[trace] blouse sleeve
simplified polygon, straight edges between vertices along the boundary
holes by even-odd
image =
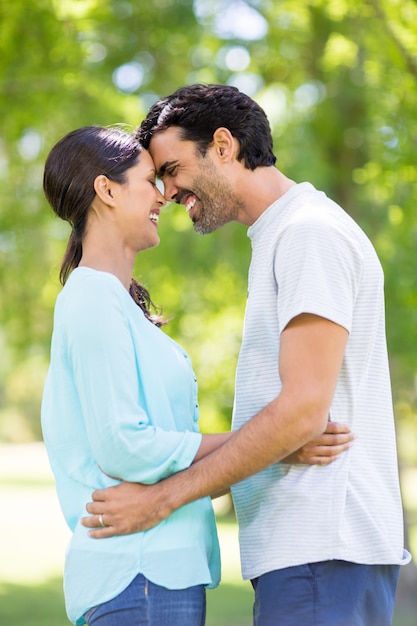
[[[201,443],[201,433],[188,431],[184,432],[164,430],[151,422],[140,400],[139,379],[140,373],[136,359],[128,317],[125,312],[126,302],[119,291],[124,288],[108,276],[103,275],[99,280],[85,281],[76,298],[72,297],[65,305],[67,336],[68,363],[72,370],[81,406],[87,437],[94,457],[103,472],[113,477],[134,482],[152,483],[190,466]]]

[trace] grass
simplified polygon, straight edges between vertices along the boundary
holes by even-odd
[[[38,583],[22,584],[0,583],[0,623],[5,626],[69,626],[70,624],[66,616],[63,602],[61,577],[57,577],[43,580]]]
[[[62,567],[65,549],[69,534],[58,506],[52,479],[42,444],[14,447],[0,446],[0,498],[2,514],[0,520],[0,626],[70,626],[65,613],[62,589]],[[250,583],[241,581],[238,550],[236,523],[219,518],[219,534],[223,562],[221,587],[207,593],[207,626],[252,626],[251,618],[253,596]],[[393,626],[417,626],[417,616],[397,610]]]

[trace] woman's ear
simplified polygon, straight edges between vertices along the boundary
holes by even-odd
[[[94,187],[97,197],[105,204],[110,206],[114,206],[114,199],[112,191],[113,187],[113,182],[108,179],[105,175],[98,175],[94,181]]]

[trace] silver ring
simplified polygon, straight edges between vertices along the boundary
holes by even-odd
[[[103,515],[101,513],[99,516],[99,522],[100,526],[104,528],[105,526],[103,519]]]

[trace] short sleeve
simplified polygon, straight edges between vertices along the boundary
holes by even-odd
[[[274,260],[274,270],[278,288],[278,315],[281,333],[293,318],[303,313],[308,313],[323,317],[351,331],[353,310],[363,270],[363,256],[361,248],[355,237],[335,225],[312,220],[303,219],[291,222],[279,238]]]

